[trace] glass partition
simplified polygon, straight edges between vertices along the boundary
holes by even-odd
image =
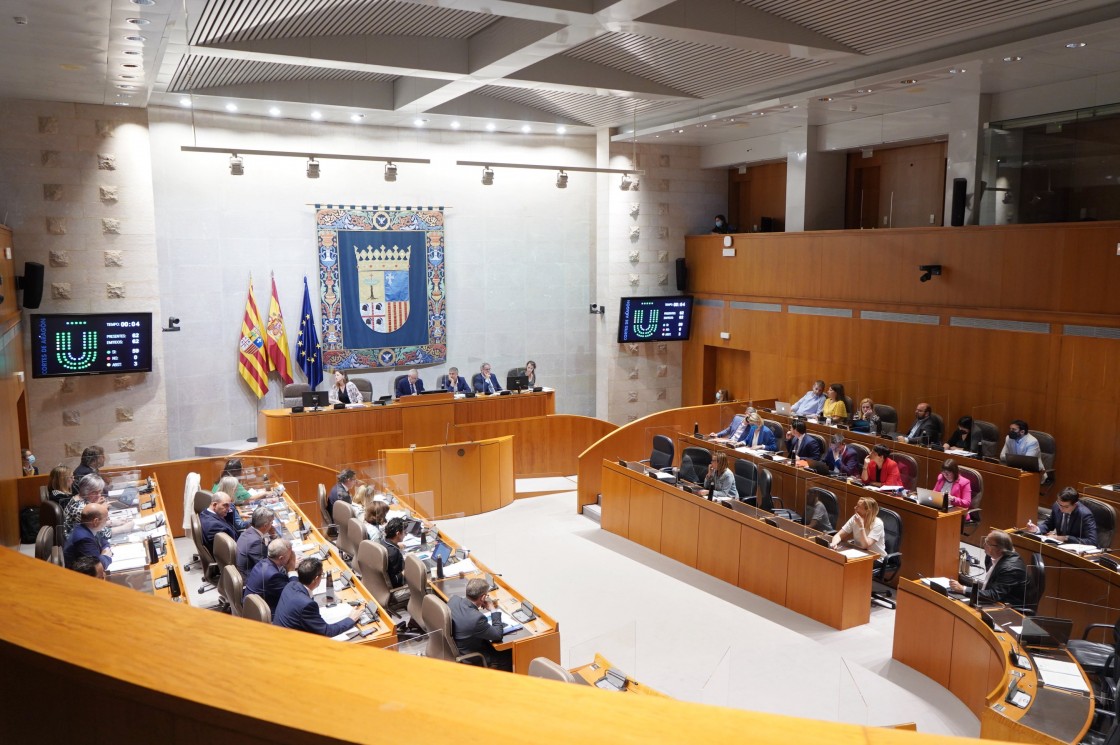
[[[428,656],[427,651],[431,642],[436,639],[441,632],[434,631],[402,641],[384,648],[385,650],[414,656]]]
[[[615,628],[598,633],[581,642],[574,644],[569,648],[565,665],[569,670],[596,664],[596,656],[614,668],[625,672],[629,678],[641,681],[641,671],[637,666],[636,643],[637,638],[635,621]]]

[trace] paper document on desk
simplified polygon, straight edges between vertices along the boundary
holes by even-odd
[[[113,546],[113,554],[110,569],[114,571],[123,571],[143,567],[147,565],[147,554],[143,543],[125,543]]]
[[[1093,545],[1081,544],[1062,544],[1061,549],[1084,556],[1101,553],[1101,549]]]
[[[1045,685],[1075,691],[1088,693],[1089,690],[1078,666],[1073,662],[1053,659],[1035,655],[1034,660],[1038,671]]]
[[[947,454],[968,457],[976,457],[977,453],[958,448],[945,448],[944,452]]]
[[[949,577],[932,577],[930,578],[921,578],[920,582],[925,585],[928,586],[935,584],[949,591],[950,583]]]
[[[109,511],[109,517],[110,521],[114,521],[134,519],[138,516],[138,510],[134,507],[128,507]]]
[[[324,621],[329,624],[338,622],[348,617],[353,609],[348,603],[340,602],[331,608],[319,606],[319,612]]]
[[[409,549],[417,547],[421,545],[421,541],[420,537],[409,534],[406,534],[401,544],[405,549]]]
[[[461,561],[446,565],[445,564],[444,571],[445,576],[453,576],[461,573],[468,574],[480,572],[469,557]]]
[[[864,557],[868,555],[868,553],[860,550],[852,548],[848,548],[840,551],[841,554],[850,559],[855,559]]]
[[[407,519],[409,516],[409,512],[406,510],[389,510],[386,514],[386,520],[391,520],[395,518]]]
[[[319,544],[313,541],[294,541],[291,548],[298,553],[303,554],[312,554],[318,552],[320,548]]]

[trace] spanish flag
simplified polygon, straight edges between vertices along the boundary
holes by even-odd
[[[265,341],[262,332],[262,325],[254,298],[252,280],[250,275],[249,287],[238,353],[238,372],[260,399],[268,390],[267,376],[268,368],[268,361],[265,350]]]
[[[275,281],[273,276],[269,314],[266,329],[266,347],[268,363],[268,372],[276,371],[284,383],[289,384],[293,383],[291,359],[284,323],[279,303]]]

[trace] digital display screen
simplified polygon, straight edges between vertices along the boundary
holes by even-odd
[[[618,343],[635,342],[675,341],[687,340],[690,334],[693,300],[693,296],[657,296],[621,298]]]
[[[33,378],[102,374],[120,374],[134,372],[149,372],[152,368],[152,313],[105,313],[101,314],[73,314],[31,315],[32,352],[31,363]]]

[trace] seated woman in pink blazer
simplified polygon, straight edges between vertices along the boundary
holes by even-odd
[[[943,464],[941,472],[936,480],[934,491],[939,492],[948,492],[952,506],[967,509],[971,506],[971,484],[970,479],[960,476],[959,467],[953,459],[946,459]]]

